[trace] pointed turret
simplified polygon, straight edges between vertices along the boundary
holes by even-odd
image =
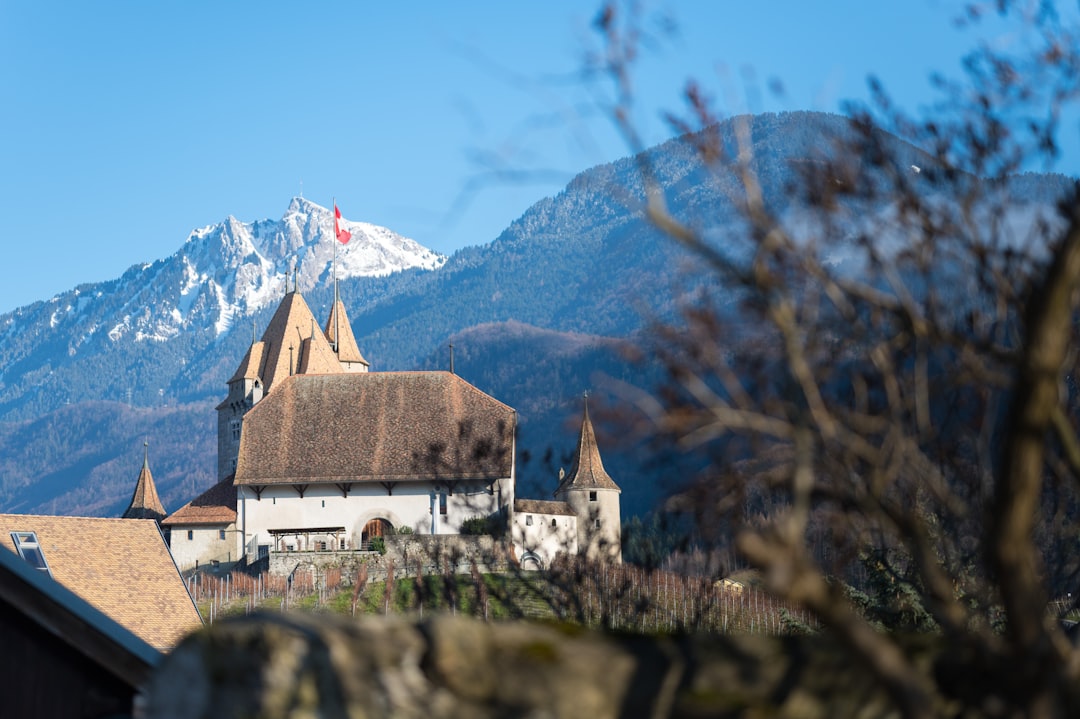
[[[218,407],[218,477],[220,481],[233,473],[239,448],[243,415],[278,384],[293,374],[336,374],[344,371],[324,333],[316,331],[317,323],[312,312],[299,292],[294,289],[285,295],[270,321],[261,339],[252,343],[229,382],[229,395]]]
[[[366,372],[369,368],[369,364],[362,355],[359,349],[346,312],[344,304],[340,299],[336,298],[325,328],[325,335],[330,345],[336,349],[337,358],[346,372]]]
[[[311,329],[315,321],[313,314],[299,292],[293,291],[283,299],[262,337],[262,342],[265,346],[265,359],[262,372],[264,394],[272,391],[276,383],[293,374],[333,374],[342,372],[343,368],[336,359],[327,339],[322,333],[312,333]],[[305,349],[305,340],[310,340]]]
[[[165,518],[166,513],[158,495],[156,488],[148,463],[148,443],[144,441],[144,460],[130,504],[121,517],[128,519],[153,519],[160,524],[161,520]]]
[[[589,413],[586,392],[583,418],[576,453],[571,471],[563,477],[554,495],[557,500],[567,502],[574,510],[578,518],[578,551],[590,559],[621,562],[621,519],[620,498],[621,490],[604,468]]]

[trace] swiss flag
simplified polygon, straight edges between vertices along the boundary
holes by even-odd
[[[335,202],[334,207],[334,226],[336,239],[343,244],[347,244],[351,238],[351,233],[347,230],[343,228],[341,223],[342,217],[340,211]]]

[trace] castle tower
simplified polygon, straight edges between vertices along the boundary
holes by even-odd
[[[148,443],[144,441],[144,460],[130,504],[121,517],[127,519],[153,519],[160,524],[166,513],[158,495],[152,475],[148,465]]]
[[[621,521],[620,498],[621,490],[604,469],[589,414],[586,394],[583,419],[576,453],[571,471],[565,476],[554,494],[556,500],[567,502],[575,512],[577,517],[579,553],[590,559],[621,563]]]
[[[218,416],[218,480],[222,480],[234,473],[239,449],[243,415],[265,395],[273,390],[276,383],[293,374],[337,374],[345,371],[324,333],[317,330],[317,323],[312,312],[297,290],[285,294],[261,339],[252,343],[233,376],[228,381],[228,397],[217,406]]]

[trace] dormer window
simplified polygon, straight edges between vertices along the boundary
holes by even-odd
[[[52,576],[37,538],[35,532],[11,532],[11,536],[20,557],[34,568]]]

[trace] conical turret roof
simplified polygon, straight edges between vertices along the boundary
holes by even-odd
[[[160,500],[148,463],[148,453],[147,446],[144,442],[144,460],[130,505],[121,517],[128,519],[153,519],[159,523],[167,515]]]
[[[325,336],[332,347],[337,339],[337,359],[342,362],[357,362],[365,365],[369,364],[362,355],[359,349],[346,312],[344,304],[339,298],[335,301],[325,328]]]
[[[588,409],[588,404],[586,400],[577,449],[572,468],[560,484],[555,493],[557,495],[572,489],[604,489],[622,491],[604,469]]]

